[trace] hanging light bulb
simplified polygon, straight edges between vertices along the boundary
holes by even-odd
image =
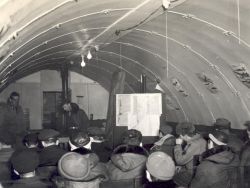
[[[90,60],[92,57],[92,55],[89,49],[87,56],[87,60],[88,58]]]
[[[85,60],[84,62],[84,57],[85,56],[81,55],[82,60],[81,63],[81,67],[85,67],[86,65]]]

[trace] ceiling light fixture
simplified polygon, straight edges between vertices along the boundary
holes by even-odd
[[[81,55],[82,60],[80,65],[82,66],[80,67],[85,67],[86,65],[85,61],[84,60],[84,55]]]
[[[92,55],[89,49],[87,56],[87,59],[90,59],[88,60],[92,59]]]

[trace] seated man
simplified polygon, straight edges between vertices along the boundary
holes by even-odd
[[[176,164],[180,167],[180,168],[179,172],[174,176],[174,182],[180,186],[182,186],[187,187],[191,180],[194,172],[194,156],[202,154],[206,149],[206,141],[202,138],[200,134],[195,133],[195,128],[193,124],[188,122],[183,122],[179,124],[178,124],[176,128],[176,133],[181,136],[180,137],[176,139],[176,145],[174,149],[174,156]]]
[[[111,160],[107,163],[107,168],[109,172],[109,176],[111,180],[121,180],[128,179],[141,178],[145,176],[145,166],[148,153],[144,148],[139,146],[141,143],[142,139],[142,135],[140,131],[133,129],[126,131],[123,137],[123,142],[124,144],[117,147],[113,152],[111,156]]]
[[[173,159],[165,153],[161,151],[157,151],[150,154],[147,160],[146,166],[147,168],[147,178],[149,181],[145,184],[143,188],[164,188],[162,187],[171,188],[175,188],[175,185],[172,179],[175,173],[175,165]]]
[[[43,148],[39,154],[40,162],[39,166],[57,166],[57,164],[62,155],[66,153],[66,151],[62,149],[58,146],[59,142],[58,140],[59,132],[56,131],[52,129],[44,129],[39,133],[38,138],[41,141]]]
[[[228,135],[220,131],[216,131],[209,135],[208,150],[202,154],[202,159],[200,164],[197,168],[195,176],[191,183],[190,188],[209,188],[214,187],[219,188],[223,188],[240,187],[236,184],[240,181],[237,178],[237,171],[239,164],[239,159],[238,155],[232,152],[231,148],[227,146],[228,140]]]
[[[245,186],[246,187],[250,187],[250,177],[249,179],[250,175],[250,141],[249,141],[247,142],[246,142],[242,150],[240,157],[240,165],[241,179],[242,177],[241,181]],[[244,186],[242,185],[243,188]]]
[[[161,126],[159,132],[159,134],[160,140],[154,143],[153,147],[150,150],[150,152],[158,151],[162,151],[164,152],[173,158],[174,156],[174,148],[176,144],[176,140],[174,136],[172,134],[173,130],[172,127],[165,125],[167,126]]]
[[[13,167],[15,173],[20,176],[20,179],[13,181],[13,184],[9,186],[11,187],[9,188],[48,188],[52,187],[52,183],[48,181],[43,179],[44,180],[41,179],[37,176],[36,175],[35,171],[39,164],[39,157],[37,153],[37,152],[29,150],[22,150],[24,151],[16,152],[11,158],[11,163]]]
[[[218,118],[214,124],[214,129],[217,130],[221,131],[228,135],[228,141],[227,145],[232,148],[232,151],[237,153],[239,154],[242,149],[244,142],[235,135],[231,133],[231,122],[229,120],[222,118]]]
[[[79,187],[83,187],[99,188],[99,184],[103,181],[107,181],[108,179],[107,173],[105,165],[99,162],[100,161],[93,158],[92,158],[90,154],[81,155],[81,154],[73,152],[68,152],[62,156],[58,163],[58,169],[60,176],[54,176],[53,180],[57,186],[57,188],[74,187],[74,188]]]

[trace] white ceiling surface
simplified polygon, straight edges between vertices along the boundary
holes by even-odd
[[[187,120],[198,123],[211,125],[214,120],[219,117],[231,119],[233,127],[243,128],[242,123],[250,118],[250,96],[249,89],[239,81],[233,73],[230,66],[244,63],[250,71],[249,63],[250,55],[249,51],[250,39],[250,4],[245,0],[240,1],[234,0],[190,0],[174,1],[169,10],[165,11],[162,7],[162,0],[97,0],[93,1],[81,0],[56,0],[52,1],[46,0],[41,1],[37,0],[13,0],[1,8],[6,10],[0,12],[1,19],[0,24],[2,32],[0,36],[0,79],[2,83],[0,87],[3,89],[12,81],[43,69],[58,69],[65,61],[72,70],[82,74],[98,82],[109,90],[112,73],[118,69],[124,70],[126,74],[126,92],[138,92],[140,75],[143,73],[147,75],[149,90],[153,90],[157,79],[161,81],[160,85],[165,90],[167,107],[168,119],[172,121],[180,121]],[[197,76],[197,73],[204,73],[211,78],[218,89],[218,93],[212,94]],[[81,54],[87,54],[88,49],[92,50],[93,57],[84,68],[80,68]],[[172,78],[178,79],[188,96],[184,97],[182,93],[178,92],[172,84]],[[7,11],[11,6],[13,11]]]

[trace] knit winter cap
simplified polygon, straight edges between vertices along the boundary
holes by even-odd
[[[89,159],[85,156],[74,152],[70,152],[65,154],[61,157],[61,158],[58,163],[58,170],[60,175],[67,179],[76,181],[83,180],[89,175],[90,171],[90,164]]]
[[[224,129],[231,129],[231,122],[228,120],[224,118],[217,118],[215,124],[214,122],[215,129],[221,130]]]
[[[160,125],[160,130],[164,135],[168,134],[172,134],[173,130],[171,126],[167,125],[162,125],[161,127]]]
[[[14,152],[10,160],[13,167],[19,174],[23,174],[27,173],[32,172],[38,167],[39,163],[39,156],[37,153],[37,152],[30,150],[24,150],[22,151],[18,151]]]
[[[159,151],[158,151],[150,154],[147,160],[146,165],[148,172],[154,177],[160,180],[171,180],[175,173],[175,165],[173,160],[170,156],[163,152]]]
[[[182,136],[186,135],[189,135],[194,133],[195,132],[195,128],[193,124],[189,122],[183,122],[179,123],[176,127],[176,134],[179,135],[184,135]]]

